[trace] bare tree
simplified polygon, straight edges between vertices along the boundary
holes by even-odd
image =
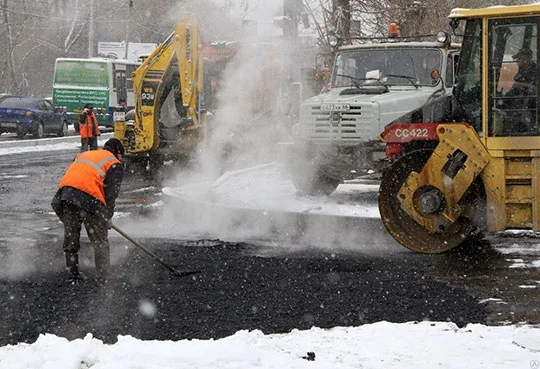
[[[2,72],[2,79],[6,81],[5,85],[6,91],[11,91],[18,92],[18,89],[15,69],[16,65],[14,54],[17,38],[17,31],[15,26],[12,22],[11,14],[8,10],[9,0],[3,0],[2,5],[2,16],[5,33],[5,50],[7,50],[4,63],[5,67]]]
[[[344,43],[350,43],[353,39],[372,37],[383,37],[387,35],[389,23],[397,23],[402,36],[410,36],[434,34],[439,31],[449,29],[447,17],[453,8],[471,8],[484,7],[492,5],[512,5],[529,2],[524,0],[397,0],[304,0],[305,5],[313,19],[322,42],[326,42],[328,33],[334,32],[341,38]],[[350,28],[354,25],[354,29]]]
[[[23,93],[38,95],[50,95],[52,88],[54,62],[57,57],[84,57],[88,55],[90,21],[89,16],[89,2],[84,0],[0,0],[0,60],[0,92]],[[328,51],[332,51],[327,42],[329,33],[334,32],[349,42],[358,37],[385,36],[389,22],[397,22],[403,34],[431,34],[442,29],[448,29],[447,15],[453,7],[482,7],[496,4],[514,4],[528,2],[524,0],[295,0],[290,2],[303,2],[305,11],[311,18],[310,26],[318,31],[322,46]],[[96,10],[94,19],[95,41],[91,47],[97,47],[97,41],[123,41],[129,28],[129,41],[161,43],[171,31],[181,13],[190,12],[200,14],[205,41],[241,39],[242,25],[226,18],[228,13],[237,6],[238,1],[222,0],[219,7],[214,0],[132,0],[133,8],[129,11],[130,0],[95,0]],[[243,0],[244,9],[247,13],[258,3],[270,0]]]
[[[58,39],[63,47],[63,52],[67,55],[80,37],[84,29],[85,22],[81,22],[80,16],[81,8],[79,4],[79,0],[75,0],[73,4],[70,8],[72,10],[68,13],[72,14],[71,20],[68,16],[64,18],[59,22],[57,18],[57,31]],[[67,4],[65,0],[62,2],[62,6],[58,8],[58,0],[56,0],[55,3],[59,11],[63,14],[65,14],[67,9]],[[60,12],[56,12],[57,15]]]
[[[351,16],[351,0],[334,0],[332,3],[332,22],[336,32],[341,37],[346,40],[350,39]]]

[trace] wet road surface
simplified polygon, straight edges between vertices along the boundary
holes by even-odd
[[[232,240],[225,237],[172,237],[157,225],[152,236],[138,232],[130,224],[146,224],[151,229],[159,215],[159,208],[153,205],[163,201],[160,184],[149,178],[129,176],[124,182],[116,211],[124,215],[117,223],[135,233],[141,242],[174,268],[182,270],[201,270],[200,274],[183,278],[174,277],[170,272],[117,234],[110,233],[115,277],[103,285],[94,280],[93,252],[83,231],[81,258],[82,270],[90,279],[76,286],[65,282],[63,254],[61,248],[63,230],[49,204],[60,178],[75,155],[75,151],[51,151],[0,156],[0,211],[0,289],[3,297],[0,303],[0,345],[34,341],[40,333],[51,333],[71,339],[90,333],[107,342],[115,342],[117,335],[130,335],[142,339],[220,338],[242,329],[260,329],[266,333],[288,332],[293,329],[357,325],[380,321],[400,322],[424,320],[451,321],[461,326],[471,323],[497,324],[518,323],[540,323],[539,303],[540,291],[539,242],[535,239],[498,238],[474,247],[474,251],[436,255],[415,254],[400,247],[386,234],[381,224],[362,225],[363,219],[351,221],[334,236],[336,244],[305,243],[298,235],[279,232],[245,241]],[[337,242],[341,236],[361,228],[370,233],[369,244],[343,248]],[[185,213],[177,222],[182,222],[192,213]]]

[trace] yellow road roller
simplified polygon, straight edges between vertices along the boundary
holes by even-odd
[[[391,235],[403,246],[420,253],[440,253],[450,250],[487,231],[492,232],[514,229],[540,231],[540,172],[539,77],[538,62],[539,54],[540,4],[501,6],[478,9],[454,9],[448,17],[454,35],[440,34],[441,38],[452,37],[461,39],[462,47],[452,95],[432,99],[422,107],[410,112],[386,126],[380,137],[385,144],[388,163],[382,175],[378,200],[381,218]]]

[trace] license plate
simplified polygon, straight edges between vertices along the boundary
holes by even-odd
[[[17,123],[11,122],[0,122],[0,127],[11,128],[15,128],[17,127]]]
[[[350,109],[350,105],[348,104],[321,104],[321,111],[326,111],[324,112],[333,111],[349,111]]]
[[[113,121],[125,121],[125,112],[116,112],[116,110],[113,114]]]

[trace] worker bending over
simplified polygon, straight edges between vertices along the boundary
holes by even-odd
[[[121,163],[124,148],[121,142],[115,138],[111,138],[104,144],[103,149],[87,151],[77,155],[74,161],[68,168],[60,182],[59,187],[52,201],[52,207],[64,225],[64,237],[63,246],[69,278],[73,281],[83,279],[78,267],[78,252],[80,248],[80,240],[81,224],[85,225],[87,234],[94,248],[96,271],[98,278],[106,279],[110,264],[110,250],[108,240],[108,233],[109,223],[114,213],[115,203],[118,196],[123,178],[123,167]]]

